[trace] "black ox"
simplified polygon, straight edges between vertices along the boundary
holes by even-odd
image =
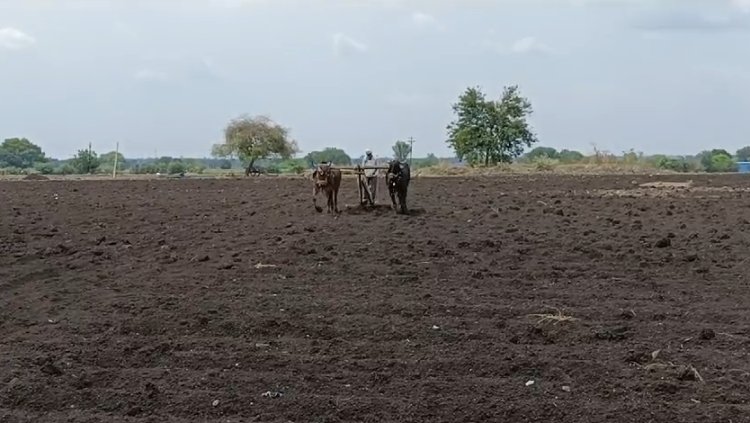
[[[390,162],[386,176],[386,182],[394,210],[403,214],[408,214],[406,200],[410,180],[410,168],[408,164],[396,160]],[[396,197],[398,198],[398,204],[397,206]]]

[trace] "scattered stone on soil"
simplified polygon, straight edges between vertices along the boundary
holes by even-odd
[[[629,328],[625,326],[621,326],[610,329],[602,329],[595,332],[594,334],[597,339],[604,340],[615,341],[624,340],[628,334]]]
[[[691,364],[686,366],[680,366],[677,368],[678,372],[678,379],[685,381],[691,381],[704,382],[703,378],[697,370]]]
[[[620,317],[627,320],[633,319],[637,316],[634,310],[625,310],[620,313]]]
[[[265,398],[279,398],[283,396],[283,393],[278,391],[266,391],[268,392],[264,392],[261,396]]]
[[[700,337],[702,340],[711,340],[715,338],[716,334],[714,330],[709,328],[705,329],[704,328],[701,332]]]
[[[667,237],[666,237],[659,240],[654,245],[658,248],[666,248],[671,246],[672,244],[671,238]]]
[[[46,361],[45,362],[41,367],[41,371],[46,374],[53,376],[59,376],[63,375],[63,371],[57,365],[53,363],[51,359]]]

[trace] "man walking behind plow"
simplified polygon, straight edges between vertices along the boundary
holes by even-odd
[[[377,169],[364,169],[365,183],[366,181],[363,191],[363,197],[361,200],[361,204],[368,204],[373,207],[376,196],[377,188]],[[373,167],[377,166],[377,162],[374,157],[372,152],[370,149],[366,149],[364,158],[363,158],[361,166],[364,167],[368,166]]]

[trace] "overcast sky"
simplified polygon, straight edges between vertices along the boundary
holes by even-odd
[[[490,97],[499,97],[504,85],[517,84],[534,105],[533,125],[543,145],[591,151],[593,146],[618,153],[631,148],[647,152],[688,153],[719,146],[732,151],[750,142],[750,0],[0,0],[0,138],[24,136],[41,145],[49,155],[66,158],[91,141],[98,152],[113,150],[117,140],[127,157],[159,155],[207,156],[228,120],[241,114],[264,114],[288,127],[304,152],[337,145],[356,157],[367,147],[383,156],[397,138],[415,137],[415,155],[451,153],[445,142],[445,127],[452,118],[451,105],[467,86],[481,86]]]

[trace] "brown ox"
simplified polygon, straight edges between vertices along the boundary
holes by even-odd
[[[313,174],[314,185],[313,202],[315,208],[317,212],[321,213],[323,209],[317,205],[317,195],[321,192],[325,192],[327,197],[328,213],[334,212],[339,213],[337,202],[338,193],[342,178],[341,171],[332,167],[331,163],[325,163],[317,166]]]

